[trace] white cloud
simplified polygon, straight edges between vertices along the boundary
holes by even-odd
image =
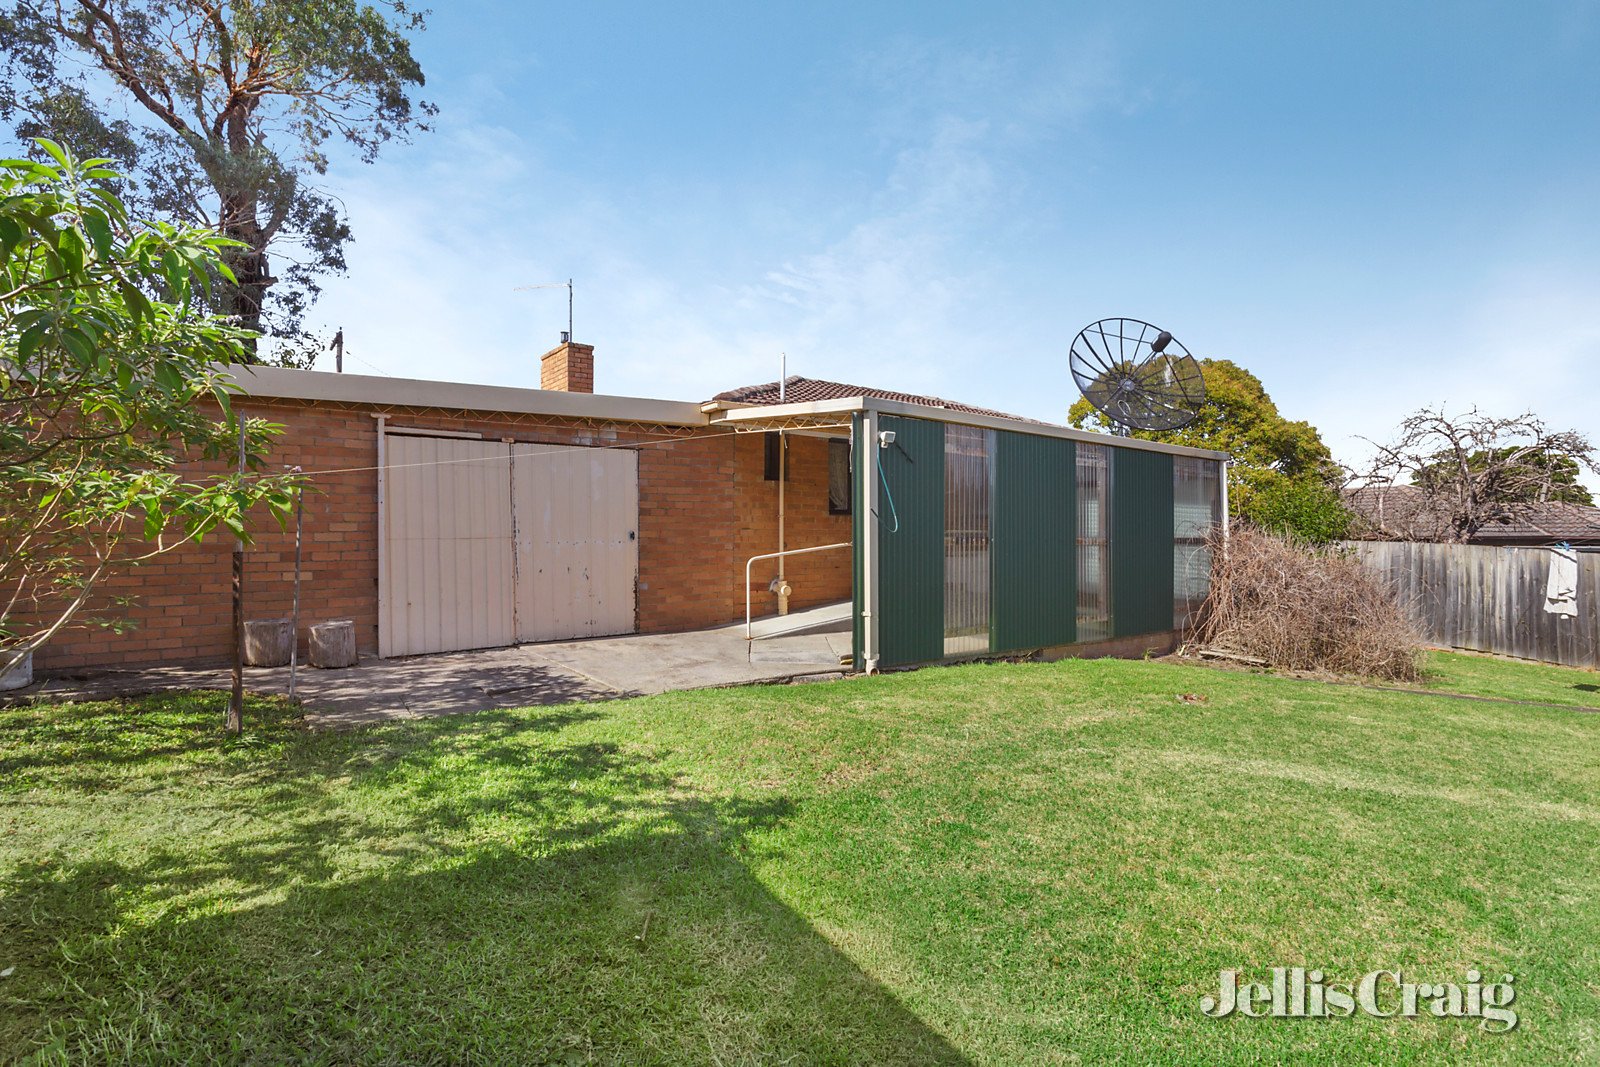
[[[1005,221],[1019,173],[1013,153],[1029,139],[1046,138],[1100,107],[1119,107],[1103,44],[1094,44],[1092,61],[1054,63],[1028,78],[1012,56],[965,57],[935,46],[903,44],[891,59],[869,57],[857,65],[864,78],[847,90],[867,95],[866,109],[884,135],[877,181],[855,212],[843,211],[817,227],[796,229],[786,244],[764,245],[738,233],[738,219],[704,219],[730,245],[725,262],[677,250],[655,221],[678,206],[661,202],[660,176],[596,176],[461,107],[429,144],[349,180],[346,194],[356,235],[349,278],[329,286],[319,315],[345,329],[351,354],[396,375],[520,384],[537,382],[536,358],[566,325],[562,292],[513,293],[518,285],[575,277],[577,335],[597,345],[597,388],[604,391],[698,399],[729,387],[775,377],[780,350],[789,352],[791,372],[966,397],[991,368],[971,340],[987,311],[998,260],[986,239]],[[682,197],[699,203],[720,178],[708,170]],[[492,87],[479,87],[475,96],[492,101]]]

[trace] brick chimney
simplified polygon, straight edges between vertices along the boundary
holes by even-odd
[[[541,389],[592,394],[594,390],[594,346],[564,341],[541,357]]]

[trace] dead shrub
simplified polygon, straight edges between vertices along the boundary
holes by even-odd
[[[1195,636],[1200,646],[1286,669],[1364,676],[1389,680],[1416,681],[1421,673],[1421,640],[1395,596],[1380,577],[1365,569],[1352,555],[1336,546],[1315,546],[1252,528],[1235,527],[1224,548],[1219,534],[1212,546],[1212,585]]]

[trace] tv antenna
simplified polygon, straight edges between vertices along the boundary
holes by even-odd
[[[512,291],[527,291],[558,288],[566,288],[568,293],[568,305],[569,319],[568,328],[564,340],[569,341],[573,340],[573,282],[570,278],[564,282],[553,282],[517,287]]]
[[[1194,420],[1207,395],[1200,363],[1168,332],[1141,320],[1109,317],[1086,326],[1074,339],[1070,352],[1070,370],[1082,395],[1112,423],[1114,433],[1125,436],[1136,430],[1157,431],[1181,428]]]

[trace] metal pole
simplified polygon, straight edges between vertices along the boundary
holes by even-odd
[[[297,486],[296,491],[294,579],[292,615],[290,672],[288,687],[288,698],[291,702],[295,699],[297,666],[298,628],[300,609],[300,595],[302,556],[303,516],[303,489]],[[292,469],[294,474],[300,474],[303,469],[297,466]]]
[[[377,502],[377,553],[379,578],[377,596],[379,657],[384,658],[388,654],[387,593],[389,563],[385,546],[387,534],[386,503],[386,415],[374,415],[376,422]]]
[[[344,341],[342,327],[337,330],[334,338],[330,346],[335,352],[336,360],[336,372],[342,373],[343,367]]]
[[[1221,525],[1224,557],[1226,557],[1231,535],[1231,522],[1229,512],[1230,503],[1229,496],[1229,468],[1231,464],[1231,459],[1224,459],[1219,461],[1221,488]]]
[[[878,607],[878,555],[881,530],[878,519],[879,477],[878,414],[870,409],[863,412],[859,421],[860,439],[856,441],[857,477],[865,479],[863,495],[865,508],[858,527],[861,539],[862,567],[863,662],[861,668],[868,675],[878,670],[880,634]]]
[[[232,686],[226,725],[228,732],[237,736],[242,732],[244,615],[243,592],[244,547],[242,538],[236,538],[232,558],[233,660],[232,669]],[[235,409],[235,416],[239,424],[238,445],[238,470],[241,478],[245,472],[246,460],[245,419],[243,413]]]
[[[567,285],[569,292],[569,326],[568,337],[569,341],[575,342],[575,335],[573,332],[573,280],[569,277]]]
[[[815,546],[783,552],[760,554],[747,559],[745,570],[746,606],[746,639],[751,640],[753,616],[752,600],[749,592],[752,566],[754,562],[790,555],[802,554],[853,547],[853,542],[844,542],[827,545]]]
[[[786,547],[785,538],[786,480],[788,471],[786,435],[781,427],[777,432],[779,444],[778,499],[777,533],[778,537],[778,579],[780,586],[786,577],[785,558],[781,554]]]

